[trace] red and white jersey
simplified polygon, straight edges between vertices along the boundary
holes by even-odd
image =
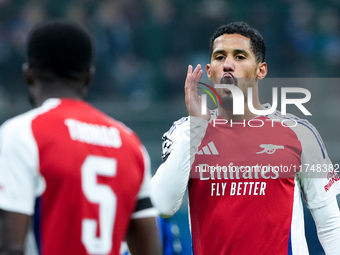
[[[216,111],[211,111],[212,116],[191,168],[191,174],[188,185],[189,195],[189,209],[194,255],[216,254],[220,255],[231,254],[246,255],[251,254],[272,255],[291,254],[304,255],[308,253],[304,230],[303,208],[301,196],[302,194],[309,208],[317,208],[327,205],[340,191],[340,180],[337,174],[339,170],[329,159],[326,150],[318,132],[308,121],[299,119],[292,115],[281,116],[278,111],[273,114],[239,122],[227,121],[219,117]],[[163,137],[163,156],[165,160],[172,151],[173,147],[183,139],[184,130],[188,128],[188,118],[181,118]]]
[[[149,156],[136,135],[120,122],[114,120],[81,100],[69,99],[49,99],[40,107],[18,116],[4,123],[1,129],[0,144],[0,208],[4,210],[34,215],[35,232],[40,254],[58,255],[119,254],[120,245],[124,238],[131,218],[156,216],[156,212],[149,199],[149,183],[150,175]]]

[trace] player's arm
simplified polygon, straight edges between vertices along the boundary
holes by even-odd
[[[336,199],[334,198],[331,203],[327,204],[327,205],[320,208],[312,209],[311,210],[312,215],[314,219],[317,229],[318,237],[323,248],[326,254],[327,255],[335,255],[340,254],[340,244],[339,240],[340,234],[340,213],[338,205]]]
[[[164,162],[159,167],[156,173],[151,180],[151,196],[153,204],[160,212],[163,217],[169,217],[176,213],[182,203],[190,174],[191,165],[194,160],[195,155],[202,140],[205,134],[210,114],[206,115],[201,115],[201,100],[198,94],[197,83],[201,78],[203,73],[199,64],[192,72],[192,66],[189,66],[185,85],[185,100],[190,117],[180,119],[179,121],[175,122],[168,132],[163,135],[163,151],[162,156]]]
[[[28,229],[29,221],[31,216],[24,214],[11,212],[0,210],[0,255],[23,255],[25,248],[25,241]]]
[[[298,120],[299,125],[293,128],[301,144],[302,149],[301,158],[301,169],[297,174],[308,209],[321,208],[329,204],[340,192],[340,181],[338,181],[338,175],[336,169],[334,169],[332,162],[328,155],[326,148],[320,135],[314,126],[306,120]]]
[[[176,213],[181,206],[190,175],[191,165],[193,161],[199,145],[205,133],[207,124],[202,119],[191,117],[187,117],[175,122],[173,127],[169,131],[175,128],[171,134],[165,134],[163,137],[163,151],[162,156],[164,161],[158,168],[156,173],[152,178],[150,184],[151,188],[151,192],[150,194],[154,205],[159,211],[162,217],[169,217]],[[203,121],[202,125],[198,124]]]
[[[162,254],[162,251],[160,241],[159,233],[157,225],[157,221],[155,217],[149,217],[136,219],[131,220],[130,224],[126,238],[130,251],[132,255],[158,255]]]
[[[317,130],[308,122],[304,120],[300,122],[304,125],[299,125],[296,129],[296,133],[301,143],[302,148],[301,163],[301,170],[298,174],[301,186],[307,206],[310,210],[315,222],[320,242],[326,254],[331,255],[340,254],[340,244],[339,240],[340,232],[340,214],[338,205],[336,199],[336,195],[340,193],[340,182],[337,173],[334,171],[332,162],[329,158],[323,142]]]
[[[40,185],[42,184],[37,177],[38,152],[30,131],[29,125],[20,118],[16,118],[1,126],[0,133],[0,225],[0,255],[17,254],[23,254],[25,240],[27,235],[30,218],[34,212],[35,198],[35,194],[38,194],[37,189],[43,190]]]

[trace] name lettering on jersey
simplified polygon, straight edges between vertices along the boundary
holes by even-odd
[[[68,128],[70,136],[72,140],[81,142],[94,145],[117,148],[121,147],[122,143],[119,131],[116,127],[109,127],[102,125],[93,124],[82,122],[72,119],[66,119],[64,123]]]
[[[259,152],[256,152],[256,154],[260,154],[264,153],[271,154],[276,153],[274,152],[278,149],[284,149],[284,146],[280,145],[266,144],[261,144],[260,146],[263,150]]]

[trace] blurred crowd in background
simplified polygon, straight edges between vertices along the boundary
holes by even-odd
[[[269,77],[337,77],[340,69],[340,0],[317,0],[237,1],[215,0],[49,0],[0,0],[0,86],[1,106],[5,103],[11,104],[20,93],[24,94],[25,90],[20,72],[22,63],[25,58],[23,49],[26,36],[31,27],[40,21],[49,17],[59,18],[66,17],[84,24],[95,35],[97,56],[96,61],[97,74],[90,98],[122,99],[138,104],[138,109],[147,108],[153,100],[166,100],[182,95],[187,65],[198,63],[206,64],[209,59],[208,49],[210,36],[219,25],[232,21],[241,20],[248,22],[262,33],[267,43],[268,50],[267,59],[269,66]]]
[[[233,21],[246,21],[261,32],[267,42],[267,55],[266,59],[269,69],[268,78],[340,78],[340,0],[269,0],[247,1],[215,0],[0,0],[0,122],[30,109],[26,87],[21,72],[21,66],[25,59],[24,46],[27,34],[36,23],[47,18],[68,18],[82,23],[93,33],[96,44],[96,75],[87,100],[110,115],[123,121],[138,133],[150,153],[154,172],[161,161],[161,135],[168,130],[173,121],[187,114],[185,109],[183,88],[188,64],[195,65],[199,63],[204,66],[210,61],[209,46],[209,39],[218,26]],[[313,116],[320,117],[314,124],[318,128],[335,163],[340,163],[338,131],[334,132],[334,127],[340,124],[339,110],[340,106],[340,86],[327,86],[327,93],[321,88],[317,88],[312,91],[312,99],[323,99],[322,103],[314,109],[327,109],[313,112]],[[187,223],[181,225],[183,255],[190,250],[190,238]],[[184,208],[176,216],[179,222],[185,222],[187,218],[186,206],[184,202]],[[321,250],[316,241],[311,241],[311,255]],[[307,230],[307,237],[316,240],[315,228]]]

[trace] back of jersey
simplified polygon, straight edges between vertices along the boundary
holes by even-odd
[[[61,99],[55,107],[35,117],[32,121],[32,133],[38,147],[39,163],[39,175],[46,185],[42,195],[37,199],[35,214],[36,232],[40,254],[58,255],[75,254],[119,254],[120,245],[126,233],[130,219],[138,208],[137,201],[146,197],[142,187],[145,174],[147,156],[135,134],[119,122],[115,121],[83,101],[71,99]]]

